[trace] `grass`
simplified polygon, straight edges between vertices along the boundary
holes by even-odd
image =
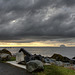
[[[12,56],[10,60],[8,61],[15,61],[16,59],[17,58]]]
[[[38,75],[75,75],[75,71],[73,70],[68,69],[63,67],[59,67],[54,65],[45,65],[44,67],[44,71],[42,72],[33,73],[33,74]]]

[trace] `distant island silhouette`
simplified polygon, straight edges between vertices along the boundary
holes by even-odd
[[[67,47],[64,45],[60,45],[60,47]]]

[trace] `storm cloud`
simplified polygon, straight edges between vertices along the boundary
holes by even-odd
[[[53,39],[51,38],[55,39],[57,37],[61,37],[59,38],[63,37],[64,38],[69,37],[67,38],[71,37],[75,37],[75,0],[0,0],[0,40],[19,40],[26,39],[30,38],[35,40],[32,40],[33,41],[37,40],[37,41],[41,39],[41,40],[44,39],[44,40],[47,39]],[[29,41],[25,41],[25,42],[31,42],[31,41],[30,39]],[[19,41],[20,42],[24,42],[24,41]]]

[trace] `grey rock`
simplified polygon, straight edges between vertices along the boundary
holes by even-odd
[[[55,65],[59,66],[63,66],[64,63],[60,61],[56,61]]]
[[[43,64],[41,61],[37,60],[33,60],[28,62],[27,61],[26,68],[28,72],[32,72],[36,70],[40,70],[40,71],[44,69]]]
[[[24,61],[24,56],[23,52],[19,52],[21,53],[16,53],[16,62],[19,63],[23,61]]]
[[[52,54],[54,55],[50,58],[56,59],[56,61],[68,62],[71,60],[67,57],[65,57],[59,54]]]
[[[67,67],[72,65],[69,63],[64,63],[64,67]]]
[[[50,63],[50,59],[49,58],[45,58],[44,61],[46,63]]]
[[[10,60],[11,56],[11,55],[3,53],[0,55],[0,59],[2,60],[6,60],[4,61]]]
[[[56,62],[56,60],[54,59],[49,59],[50,63],[51,64],[55,64]]]
[[[42,60],[46,63],[55,64],[55,61],[57,60],[50,58],[43,58]]]

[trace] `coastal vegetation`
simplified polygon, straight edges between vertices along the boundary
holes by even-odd
[[[37,75],[75,75],[75,71],[67,68],[57,66],[53,65],[44,65],[44,71],[39,72],[35,72],[32,74]]]
[[[16,57],[12,56],[9,61],[16,61]]]

